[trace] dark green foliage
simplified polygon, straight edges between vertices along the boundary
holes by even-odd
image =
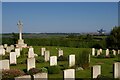
[[[43,67],[42,69],[41,67],[41,72],[48,72],[47,68]]]
[[[105,48],[106,46],[104,35],[102,38],[99,38],[99,36],[95,37],[97,36],[88,35],[90,34],[84,35],[78,35],[80,36],[73,34],[71,34],[69,35],[65,37],[66,36],[62,36],[56,37],[54,36],[50,37],[52,36],[48,37],[44,38],[45,37],[40,38],[42,37],[38,37],[28,38],[29,37],[24,38],[25,43],[29,45],[36,46],[58,46],[67,47],[71,47],[80,48],[80,47],[84,48],[88,48],[88,47],[92,48],[94,45],[96,49],[97,47],[101,48]],[[7,43],[8,45],[13,44],[15,43],[12,37],[8,38],[7,37],[3,37],[2,40],[3,41],[2,44],[3,44]]]
[[[17,69],[11,69],[9,70],[2,70],[2,78],[13,78],[19,76],[21,76],[25,74],[24,72]]]
[[[16,44],[19,36],[18,35],[17,33],[12,33],[12,35],[13,43]]]
[[[98,58],[105,58],[106,57],[105,54],[101,54],[96,57]]]
[[[120,49],[120,26],[118,27],[115,26],[112,30],[110,34],[106,40],[107,46],[107,47],[113,49]]]
[[[118,54],[118,60],[120,63],[120,54]]]
[[[51,74],[59,74],[60,72],[60,67],[58,66],[49,66],[48,69],[48,73]]]
[[[65,56],[59,56],[58,59],[58,61],[67,61],[69,59]]]
[[[64,65],[59,65],[61,70],[69,69],[68,68],[68,64],[62,64]]]
[[[9,53],[6,52],[5,55],[2,56],[2,59],[9,59]]]
[[[89,67],[89,51],[87,50],[83,50],[82,53],[80,53],[78,54],[76,60],[77,58],[76,62],[76,65],[83,67],[84,69]]]
[[[39,63],[43,63],[44,61],[44,57],[36,57],[36,62]]]
[[[113,80],[113,79],[103,75],[98,75],[97,78],[97,80],[105,80],[103,79],[108,80]]]
[[[32,68],[27,72],[29,75],[33,75],[37,73],[41,72],[41,70],[36,68]]]
[[[115,55],[111,54],[110,53],[110,58],[115,58]]]

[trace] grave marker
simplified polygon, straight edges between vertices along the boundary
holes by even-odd
[[[50,66],[54,66],[57,65],[57,56],[51,56],[50,59]]]

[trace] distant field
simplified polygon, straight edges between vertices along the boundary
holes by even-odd
[[[113,67],[112,69],[113,63],[117,60],[117,56],[116,58],[112,58],[100,59],[93,57],[91,57],[90,66],[90,67],[94,65],[99,64],[102,66],[102,75],[112,78],[113,76]],[[90,51],[91,53],[91,48],[74,48],[64,47],[60,47],[52,46],[54,47],[48,46],[44,46],[45,47],[49,50],[50,50],[50,55],[56,55],[57,57],[57,49],[60,48],[64,50],[64,56],[67,56],[71,54],[76,54],[76,55],[83,50],[87,50],[86,49]],[[26,64],[20,64],[18,63],[24,62],[25,62],[25,61],[27,58],[27,53],[25,53],[29,50],[28,49],[24,49],[24,50],[26,57],[21,57],[17,59],[17,64],[18,62],[17,66],[10,66],[11,70],[13,68],[21,69],[19,70],[25,70],[26,68]],[[81,71],[76,71],[76,78],[91,78],[91,68],[88,68],[88,69]],[[63,72],[62,70],[60,74],[49,74],[49,78],[63,78]],[[33,46],[34,48],[35,53],[38,54],[38,58],[37,56],[36,59],[39,58],[41,58],[40,54],[40,50],[42,49],[40,49],[42,46]],[[42,63],[36,63],[36,68],[40,68],[49,66],[49,62],[46,62]],[[68,61],[58,61],[58,65],[65,65],[67,64],[68,66]],[[104,52],[105,54],[105,51]]]

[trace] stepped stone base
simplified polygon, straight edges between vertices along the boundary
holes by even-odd
[[[24,48],[27,47],[27,44],[24,43],[24,40],[20,39],[22,40],[18,40],[18,44],[16,44],[16,47]]]

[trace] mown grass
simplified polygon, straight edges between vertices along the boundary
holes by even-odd
[[[76,71],[76,78],[91,78],[91,67],[94,65],[101,65],[102,69],[102,75],[112,78],[113,76],[113,63],[118,59],[117,57],[113,58],[106,58],[102,59],[94,57],[91,56],[90,66],[89,68],[84,70]],[[63,47],[59,47],[53,46],[55,47],[51,46],[53,47],[48,46],[44,46],[48,49],[47,50],[51,51],[50,52],[51,57],[52,55],[56,55],[57,57],[58,51],[59,48],[63,49],[64,53],[65,54],[63,55],[68,57],[68,55],[73,54],[75,54],[77,56],[78,53],[81,53],[82,50],[89,50],[91,54],[91,48],[75,48]],[[18,58],[17,61],[18,64],[15,66],[10,66],[11,69],[14,68],[22,70],[25,70],[27,68],[26,64],[21,64],[22,61],[24,63],[26,61],[27,57],[27,53],[28,49],[23,49],[25,56],[21,57]],[[60,74],[50,74],[48,75],[50,79],[51,78],[63,78],[63,71],[61,70]],[[34,47],[34,51],[37,55],[38,53],[38,58],[40,58],[41,52],[41,47],[45,47],[43,46],[32,46]],[[40,68],[49,66],[49,62],[44,62],[40,63],[36,63],[36,68]],[[68,65],[68,61],[58,61],[58,65]]]

